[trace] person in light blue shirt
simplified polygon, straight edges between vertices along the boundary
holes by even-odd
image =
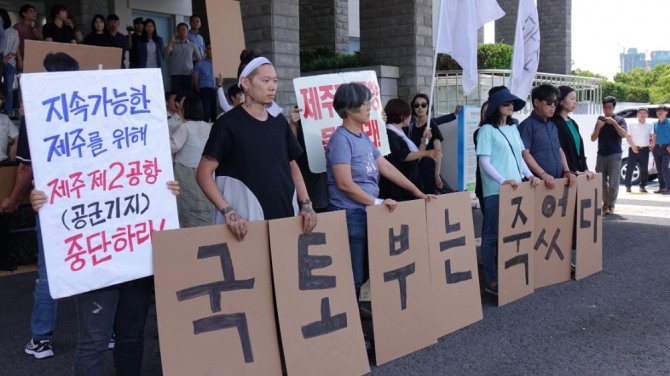
[[[670,120],[667,116],[668,112],[668,106],[662,105],[657,108],[657,113],[658,121],[654,123],[654,132],[652,139],[654,145],[653,152],[654,159],[658,170],[659,189],[653,193],[668,194],[668,182],[670,182]]]
[[[216,89],[217,84],[214,76],[212,60],[211,59],[211,46],[209,43],[205,50],[204,58],[195,64],[193,77],[195,89],[203,104],[204,118],[203,120],[207,122],[213,122],[216,118],[216,102],[217,98]]]
[[[489,92],[488,107],[485,113],[484,125],[479,129],[476,150],[480,166],[485,207],[482,235],[481,254],[484,271],[485,283],[485,291],[496,296],[498,292],[498,286],[496,266],[496,258],[498,237],[499,203],[499,194],[501,185],[511,185],[515,190],[519,183],[523,181],[524,177],[530,181],[532,186],[537,186],[541,180],[533,175],[522,157],[522,153],[525,148],[518,131],[511,117],[514,111],[522,109],[526,102],[515,96],[504,86],[493,87]]]
[[[189,21],[191,29],[188,32],[187,37],[188,41],[195,44],[197,48],[198,52],[201,57],[205,57],[205,48],[206,48],[204,39],[200,33],[199,35],[199,30],[201,26],[201,20],[199,16],[194,14],[190,17]],[[195,54],[192,59],[193,59],[194,64],[197,60]]]

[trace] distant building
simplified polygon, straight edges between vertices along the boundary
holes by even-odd
[[[639,68],[646,69],[646,58],[644,52],[640,52],[635,48],[629,48],[627,52],[620,54],[621,71],[625,73],[629,72],[634,69]],[[653,51],[652,54],[653,57]]]
[[[650,67],[648,68],[652,69],[658,65],[663,63],[670,64],[670,51],[652,51],[651,54]]]

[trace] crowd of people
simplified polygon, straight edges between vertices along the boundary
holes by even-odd
[[[115,15],[95,15],[90,22],[90,34],[78,36],[64,6],[53,5],[49,22],[40,28],[35,25],[35,8],[26,4],[19,9],[23,21],[9,28],[7,12],[0,8],[4,29],[4,81],[9,86],[22,66],[25,40],[41,40],[119,48],[128,53],[128,68],[168,68],[172,88],[164,94],[175,178],[168,186],[176,195],[180,227],[193,227],[224,223],[238,241],[243,241],[248,234],[247,222],[301,216],[305,233],[311,232],[317,225],[317,212],[345,210],[356,298],[367,277],[367,207],[380,204],[392,212],[399,201],[418,199],[430,200],[441,194],[453,191],[440,174],[444,140],[438,125],[457,119],[460,105],[450,114],[429,120],[430,97],[419,92],[409,102],[402,98],[390,99],[384,108],[390,154],[383,157],[362,128],[370,120],[372,92],[363,85],[354,82],[340,85],[334,95],[333,108],[342,121],[325,148],[326,173],[314,173],[309,170],[299,107],[292,108],[289,120],[274,101],[278,78],[272,62],[253,49],[241,51],[237,83],[224,92],[222,75],[214,75],[210,46],[199,33],[201,22],[197,14],[176,26],[176,32],[167,42],[156,33],[155,21],[136,17],[126,36],[119,31],[119,18]],[[564,178],[572,186],[578,176],[595,177],[586,164],[583,141],[576,121],[569,116],[577,105],[576,91],[570,87],[544,84],[531,90],[532,114],[520,124],[512,116],[527,104],[503,86],[492,88],[481,110],[481,124],[474,137],[478,159],[476,191],[484,217],[481,251],[486,293],[497,294],[497,261],[499,194],[501,185],[516,187],[524,181],[554,189],[557,179]],[[79,330],[75,371],[81,375],[103,374],[105,349],[114,348],[114,363],[118,374],[138,375],[141,371],[144,322],[150,301],[151,277],[76,295]],[[603,174],[603,213],[615,212],[622,138],[628,139],[631,154],[645,166],[651,148],[659,165],[670,166],[670,122],[665,105],[658,109],[659,121],[652,125],[646,122],[647,109],[641,107],[637,124],[627,127],[625,120],[613,114],[617,99],[607,96],[603,101],[603,116],[599,117],[590,140],[599,142],[595,170]],[[54,356],[52,345],[57,304],[50,296],[38,215],[38,273],[31,321],[32,336],[24,351],[39,359]],[[19,159],[16,183],[10,196],[0,204],[0,213],[13,213],[30,186],[32,170],[23,119],[19,131],[5,114],[0,114],[0,137],[12,143],[0,142],[0,161]],[[49,54],[43,63],[47,71],[78,70],[77,61],[64,54]],[[31,202],[36,212],[48,201],[45,192],[32,191]],[[659,193],[666,192],[670,169],[661,168]],[[93,303],[114,307],[102,315],[91,315]],[[9,88],[3,98],[11,103],[0,106],[7,113],[13,106]],[[640,190],[645,192],[646,178],[644,172]],[[366,336],[366,346],[372,350],[372,340]]]

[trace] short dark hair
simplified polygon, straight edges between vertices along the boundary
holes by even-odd
[[[237,84],[233,84],[228,88],[227,93],[229,99],[232,103],[234,97],[239,94],[242,90]]]
[[[174,95],[176,96],[177,94],[177,92],[173,90],[167,90],[169,91],[165,91],[165,100],[168,101],[171,96]]]
[[[195,17],[199,19],[201,19],[201,18],[198,14],[194,14],[189,17],[189,21],[190,21]]]
[[[30,4],[25,4],[20,7],[18,12],[20,17],[23,18],[23,14],[26,13],[31,9],[35,10],[35,7]]]
[[[55,4],[51,7],[50,12],[50,19],[52,20],[56,19],[55,18],[61,11],[66,10],[67,10],[64,5],[59,4]]]
[[[107,20],[108,22],[111,21],[120,21],[119,17],[115,14],[110,14],[107,16]]]
[[[186,23],[182,22],[181,22],[177,24],[176,29],[178,30],[181,26],[185,27],[188,32],[189,27]]]
[[[560,92],[558,88],[553,85],[549,84],[542,84],[532,89],[531,94],[531,101],[533,101],[533,106],[535,100],[549,100],[553,96],[555,100],[560,96]]]
[[[390,99],[384,108],[384,110],[387,116],[387,123],[395,124],[402,123],[403,119],[409,117],[412,113],[411,107],[408,102],[403,99],[398,98]]]
[[[197,96],[193,94],[188,94],[185,98],[183,106],[183,111],[185,120],[198,121],[204,120],[204,114],[203,105],[201,99]]]
[[[340,85],[334,94],[333,107],[340,117],[343,119],[347,118],[347,112],[358,112],[365,101],[370,100],[372,96],[371,91],[365,86],[361,84],[353,82],[354,83],[345,83]]]
[[[12,27],[11,20],[7,10],[3,8],[0,8],[0,17],[2,20],[3,24],[3,28],[6,29],[10,27]]]
[[[142,17],[138,17],[133,20],[133,25],[141,23],[144,23],[145,21]]]
[[[617,101],[616,98],[613,96],[606,96],[602,101],[603,106],[608,103],[612,103],[615,108],[616,106]]]
[[[69,55],[65,53],[61,52],[54,53],[50,52],[45,57],[43,61],[43,65],[47,72],[54,72],[75,71],[79,71],[79,65],[77,61]]]

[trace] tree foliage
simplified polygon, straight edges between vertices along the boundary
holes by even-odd
[[[661,64],[648,71],[641,68],[637,68],[626,73],[617,73],[613,78],[614,82],[608,81],[606,77],[588,71],[578,70],[572,71],[573,75],[589,77],[595,77],[604,79],[603,86],[603,96],[615,96],[619,101],[626,102],[659,103],[670,103],[670,65],[666,64]]]
[[[496,43],[494,44],[479,44],[477,50],[477,60],[479,69],[511,69],[512,54],[513,50],[512,46],[502,43]],[[462,70],[459,64],[448,55],[444,54],[438,54],[437,70]]]

